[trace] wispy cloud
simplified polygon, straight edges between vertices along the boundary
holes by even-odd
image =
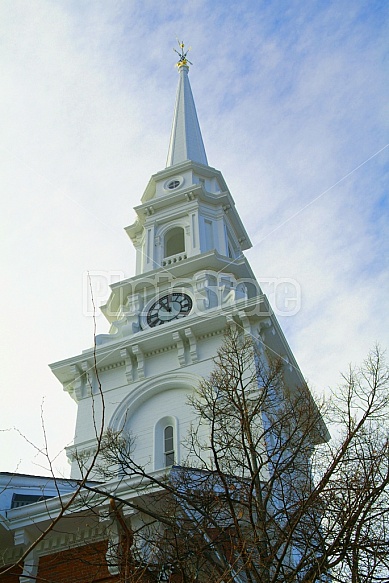
[[[2,4],[1,156],[2,208],[1,220],[4,234],[1,427],[19,426],[34,441],[39,442],[40,404],[44,394],[49,437],[56,450],[72,439],[75,409],[47,368],[47,363],[75,353],[92,344],[92,320],[83,316],[83,276],[88,269],[131,275],[134,271],[134,252],[122,229],[133,220],[132,207],[138,203],[151,174],[165,165],[177,78],[173,48],[177,36],[192,46],[190,75],[209,163],[223,172],[254,245],[247,255],[258,277],[292,278],[301,286],[302,304],[297,315],[280,319],[301,368],[318,389],[336,381],[338,370],[363,357],[374,340],[387,342],[388,318],[388,212],[387,189],[388,150],[387,69],[384,64],[389,7],[381,2],[249,2],[228,3],[219,1],[91,3],[5,0]],[[13,433],[2,434],[13,454],[2,459],[1,470],[14,470],[16,457],[23,460],[18,470],[34,472],[32,453]],[[64,415],[63,432],[58,432],[58,410]],[[100,317],[99,331],[108,329]]]

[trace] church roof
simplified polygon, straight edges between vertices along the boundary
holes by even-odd
[[[166,167],[170,167],[188,160],[208,166],[207,158],[202,137],[188,75],[189,69],[188,65],[179,63],[178,69],[180,77],[178,86],[168,155]]]

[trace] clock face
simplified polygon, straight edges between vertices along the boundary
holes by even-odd
[[[192,299],[186,294],[179,292],[173,292],[159,298],[159,299],[152,304],[147,313],[147,324],[152,327],[181,318],[188,315],[192,308]]]

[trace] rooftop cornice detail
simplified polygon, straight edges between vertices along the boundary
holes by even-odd
[[[101,368],[100,363],[110,360],[115,366],[125,364],[122,351],[125,349],[130,350],[134,355],[134,350],[146,357],[153,353],[158,354],[165,346],[169,350],[175,348],[171,341],[174,332],[181,328],[182,323],[178,321],[160,329],[156,339],[154,329],[146,329],[134,335],[123,338],[116,338],[112,334],[112,341],[97,347],[72,358],[50,365],[53,372],[64,385],[72,385],[74,381],[74,365],[87,360],[93,370],[96,357],[99,372]],[[207,313],[207,318],[203,318],[205,314],[193,315],[191,321],[187,323],[187,329],[189,325],[198,338],[201,329],[209,333],[219,323],[222,329],[227,314],[233,313],[238,309],[251,313],[257,306],[262,306],[261,310],[255,317],[261,319],[268,317],[270,308],[262,294],[249,299],[241,300],[225,306],[223,312],[216,308],[211,308]],[[152,339],[152,348],[150,345]]]
[[[155,198],[155,186],[158,181],[166,180],[170,177],[172,177],[178,174],[183,174],[187,171],[191,170],[196,173],[205,177],[213,178],[216,177],[222,190],[229,190],[220,170],[218,170],[210,166],[201,164],[190,160],[187,160],[174,166],[168,167],[152,175],[141,199],[142,204]],[[166,194],[170,195],[172,194],[168,193]]]

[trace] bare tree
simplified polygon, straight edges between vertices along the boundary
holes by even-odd
[[[149,568],[154,571],[168,568],[183,581],[236,581],[269,583],[298,581],[304,583],[331,581],[361,583],[387,581],[389,572],[388,490],[389,478],[388,404],[389,374],[379,348],[374,349],[359,369],[350,369],[340,386],[326,402],[316,405],[307,386],[291,387],[284,382],[284,361],[270,359],[251,338],[229,328],[224,342],[215,359],[215,370],[190,399],[197,421],[187,439],[187,460],[179,467],[175,466],[162,474],[148,473],[133,460],[134,436],[108,432],[102,442],[100,473],[105,480],[121,475],[123,480],[137,476],[143,496],[132,502],[119,497],[117,503],[124,508],[130,504],[137,517],[133,563],[142,564],[141,553],[136,557],[136,549],[148,549]],[[333,437],[329,442],[324,419],[331,428]],[[106,495],[105,487],[94,491]]]
[[[190,398],[195,420],[185,442],[187,455],[184,462],[157,472],[148,472],[135,461],[136,436],[123,432],[106,431],[101,437],[94,461],[93,476],[100,475],[100,483],[81,482],[78,494],[62,504],[62,511],[84,513],[101,521],[101,507],[108,507],[110,533],[108,551],[94,561],[107,560],[113,580],[130,582],[159,581],[230,583],[307,583],[335,581],[341,583],[378,583],[388,580],[389,566],[388,496],[389,474],[389,373],[380,350],[374,349],[360,368],[350,369],[332,396],[316,404],[307,386],[291,386],[285,379],[285,362],[281,359],[272,359],[258,342],[230,327],[216,357],[214,371]]]

